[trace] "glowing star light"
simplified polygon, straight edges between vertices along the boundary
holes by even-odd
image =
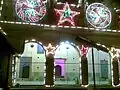
[[[119,49],[115,49],[113,46],[110,51],[110,53],[112,57],[113,60],[115,57],[119,58],[120,54],[120,50]]]
[[[46,54],[48,55],[49,54],[53,54],[53,53],[55,49],[56,48],[52,46],[50,42],[46,48]]]
[[[59,21],[57,25],[63,24],[63,23],[67,21],[68,22],[72,25],[75,26],[74,20],[73,19],[76,15],[80,14],[80,12],[72,11],[70,8],[68,3],[66,2],[63,8],[63,10],[61,10],[55,9],[57,15],[58,13],[60,16],[60,17]]]
[[[88,47],[84,47],[84,46],[83,44],[80,50],[81,52],[81,56],[86,55],[88,51]]]

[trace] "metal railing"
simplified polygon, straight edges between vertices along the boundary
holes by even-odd
[[[20,64],[20,62],[17,62],[15,66],[16,69],[12,69],[17,71],[13,71],[16,72],[16,79],[15,77],[16,82],[14,83],[19,83],[23,85],[40,85],[46,83],[44,82],[45,78],[44,74],[46,73],[44,67],[45,67],[45,63],[43,62],[32,62],[31,64],[27,63],[24,63],[26,62]],[[61,72],[60,76],[56,76],[56,72],[60,73],[58,72],[60,71],[56,71],[57,69],[54,68],[55,70],[54,69],[55,73],[54,71],[55,77],[54,84],[57,85],[61,84],[63,85],[67,84],[76,85],[81,83],[81,78],[79,77],[83,77],[81,75],[81,70],[80,63],[61,63],[59,64],[55,64],[55,66],[58,65],[62,66],[61,67],[60,74]],[[105,84],[107,85],[111,83],[111,81],[110,64],[104,64],[96,63],[94,64],[95,68],[95,75],[96,85],[100,85]],[[93,84],[93,78],[92,63],[88,63],[88,76],[89,84]],[[29,66],[29,70],[28,67],[24,70],[22,69],[26,66]]]

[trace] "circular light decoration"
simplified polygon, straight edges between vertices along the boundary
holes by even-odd
[[[45,16],[46,12],[46,6],[44,2],[42,1],[44,0],[17,0],[16,5],[15,7],[16,13],[21,20],[28,22],[37,22],[43,18]]]
[[[94,4],[90,4],[87,9],[86,12],[86,16],[87,20],[93,27],[98,28],[106,28],[108,25],[109,27],[109,25],[111,22],[111,13],[109,9],[104,5],[100,3],[92,3]]]

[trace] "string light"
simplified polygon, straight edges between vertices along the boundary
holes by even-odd
[[[3,0],[1,0],[0,12],[0,19],[1,17],[2,8],[3,4]],[[5,35],[7,35],[7,33],[3,31],[2,27],[0,27],[0,32],[4,34]]]
[[[51,87],[51,85],[45,85],[45,87]]]
[[[71,28],[77,28],[75,26],[71,26]]]
[[[64,44],[67,43],[65,44],[70,44],[76,46],[79,51],[79,47],[74,44],[67,41],[65,42],[61,42],[60,45]],[[51,48],[54,48],[55,50],[55,47],[52,46],[50,42],[47,47],[48,48],[44,47],[47,48],[45,49],[51,49],[50,52],[51,53],[52,52],[53,54],[53,52]],[[31,39],[33,40],[26,40],[25,42],[35,41],[35,39]],[[88,87],[89,85],[90,84],[86,85],[80,85],[83,87]],[[54,69],[54,76],[53,77],[55,82],[55,67]],[[45,85],[45,87],[52,87],[49,85]],[[46,70],[46,66],[44,66],[45,72]],[[46,73],[44,73],[44,78],[45,76],[46,78]],[[56,48],[58,48],[59,46],[57,44]],[[44,85],[45,83],[45,78],[44,79]],[[81,78],[82,77],[81,73],[80,76]],[[82,47],[84,48],[83,44]],[[86,48],[85,48],[86,50],[88,49]],[[54,64],[55,66],[55,61]],[[79,79],[81,80],[82,78]],[[39,43],[41,43],[40,41]],[[81,69],[81,66],[80,67]],[[54,85],[53,84],[53,86],[54,86]],[[48,51],[49,51],[49,50],[48,50]]]
[[[7,35],[7,33],[3,31],[2,27],[0,27],[0,32],[5,35]]]
[[[34,42],[35,42],[43,46],[44,50],[45,48],[42,43],[37,41],[38,40],[32,39],[30,40],[25,40],[25,43]],[[44,63],[44,84],[45,86],[45,82],[46,72],[46,65]],[[14,54],[13,56],[17,58],[18,57],[22,57],[24,55],[22,54]],[[16,82],[16,78],[14,78],[13,82],[12,80],[13,84],[14,86]],[[44,62],[46,62],[46,59],[44,59]],[[17,75],[14,75],[16,74],[12,75],[14,77]],[[15,71],[18,71],[16,69],[15,69]],[[14,72],[16,73],[18,72],[16,72]]]
[[[65,45],[65,44],[69,44],[75,47],[75,46],[79,54],[79,56],[80,56],[79,47],[75,44],[68,41],[62,42],[60,44],[55,47],[55,50],[60,47],[60,45]],[[83,83],[81,82],[82,81],[82,75],[81,75],[81,71],[80,71],[80,83]],[[81,69],[81,64],[79,64],[79,67]],[[79,62],[82,62],[80,61],[80,57],[79,57]],[[55,63],[54,63],[55,66]],[[54,71],[55,72],[55,70]],[[54,76],[55,77],[55,76]],[[55,79],[54,80],[55,80]],[[55,82],[55,81],[54,81]],[[83,87],[84,87],[84,86]]]
[[[46,65],[44,65],[44,85],[45,85],[46,73]],[[46,58],[44,61],[46,62]]]
[[[80,85],[83,87],[88,87],[89,85],[90,84],[86,85]]]
[[[9,21],[9,23],[13,24],[16,23],[16,24],[30,24],[31,23],[11,22]],[[120,30],[110,30],[110,29],[108,29],[104,31],[111,31],[111,32],[120,32]],[[74,27],[74,28],[84,28],[85,29],[95,30],[94,28],[85,28],[85,27],[78,27],[76,26],[76,27]],[[113,84],[113,76],[112,76],[112,84],[114,87],[120,86],[120,84],[116,85]],[[3,0],[1,1],[1,6],[0,8],[2,12],[2,5],[3,5]],[[112,54],[110,51],[112,57],[111,60],[113,59],[113,57],[117,56],[117,54],[115,55]],[[61,26],[61,27],[66,28],[67,27],[67,28],[73,28],[73,27],[70,27],[70,26],[64,26],[65,27]],[[88,85],[80,85],[84,87],[87,87]],[[8,23],[8,21],[4,21],[4,23]],[[53,27],[54,26],[54,27],[57,27],[56,25],[50,26]],[[31,25],[38,25],[38,24],[31,24]],[[48,26],[50,27],[49,25],[43,25],[48,27]],[[0,15],[1,15],[1,12],[0,12]],[[3,21],[0,21],[0,22],[3,22]],[[60,26],[57,26],[60,27]],[[48,46],[50,46],[48,45]],[[42,26],[42,25],[41,25]],[[98,30],[99,31],[99,30]],[[7,35],[7,34],[6,34]],[[46,66],[45,67],[46,67]],[[113,69],[112,69],[113,70]],[[112,71],[113,72],[113,71]],[[45,74],[46,75],[46,74]],[[15,81],[14,82],[15,82]],[[48,87],[49,87],[49,86]]]
[[[65,4],[64,3],[60,2],[57,2],[57,5]],[[68,4],[71,6],[76,7],[76,4]]]
[[[37,23],[33,25],[37,26],[41,26],[42,28],[42,26],[47,27],[54,28],[55,31],[55,28],[53,27],[62,28],[72,28],[81,29],[92,30],[96,30],[97,31],[98,30],[98,31],[103,32],[103,31],[114,32],[120,32],[120,30],[116,30],[106,29],[99,29],[99,31],[97,28],[97,30],[95,28],[82,27],[78,26],[66,26],[58,25],[60,26],[55,25],[51,25],[50,27],[50,25],[42,24],[37,24]],[[23,23],[23,22],[18,22],[4,21],[0,20],[1,23],[16,24],[23,24]],[[33,24],[25,22],[24,23],[25,24],[28,25],[28,24],[31,25]]]
[[[88,27],[84,27],[84,29],[88,29]]]
[[[33,41],[37,41],[34,39],[30,40]]]
[[[109,52],[111,56],[111,63],[112,64],[113,58],[117,57],[117,55],[118,53],[114,47],[110,47],[112,48],[109,50]],[[113,74],[113,65],[112,65],[111,65],[111,69],[112,79],[112,85],[113,87],[117,87],[120,86],[120,82],[118,85],[114,85]]]

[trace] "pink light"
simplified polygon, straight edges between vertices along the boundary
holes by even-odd
[[[80,12],[72,11],[70,8],[69,4],[66,2],[63,8],[63,10],[61,10],[55,9],[56,13],[56,15],[59,14],[60,16],[60,17],[59,21],[57,25],[63,24],[63,23],[67,21],[68,22],[73,26],[75,26],[75,23],[73,18],[77,15],[81,13]],[[70,14],[69,15],[71,16],[68,17],[64,17],[65,11],[67,10]]]
[[[85,47],[83,44],[80,50],[81,52],[81,56],[86,55],[88,51],[88,47]]]
[[[62,69],[62,73],[61,76],[64,76],[65,71],[64,73],[65,66],[64,68],[65,60],[63,59],[55,59],[55,66],[58,65],[60,65]]]

